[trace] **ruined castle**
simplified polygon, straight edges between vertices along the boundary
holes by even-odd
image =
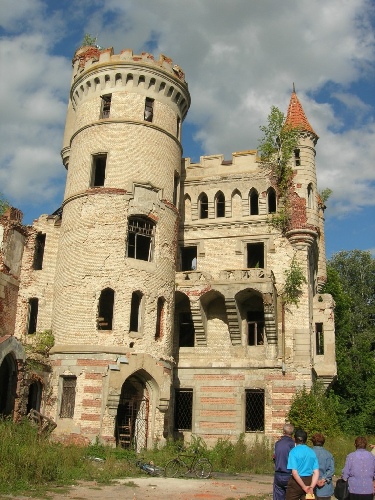
[[[219,438],[236,440],[242,433],[248,441],[259,435],[271,436],[281,432],[294,392],[318,379],[328,386],[336,373],[334,328],[332,296],[320,292],[325,281],[324,208],[317,191],[315,147],[318,138],[293,90],[287,115],[288,123],[300,129],[299,147],[294,152],[291,227],[284,233],[270,224],[270,217],[279,211],[280,198],[271,171],[261,164],[255,150],[236,151],[228,162],[222,155],[202,156],[198,164],[182,157],[181,136],[183,122],[190,105],[190,95],[183,70],[162,54],[158,60],[146,52],[136,56],[129,49],[115,55],[112,49],[84,46],[75,53],[62,156],[67,175],[63,206],[52,215],[42,215],[30,226],[22,226],[22,215],[13,208],[0,219],[0,413],[22,415],[32,408],[56,421],[55,436],[78,436],[87,442],[96,440],[139,450],[174,438],[190,439],[192,434],[212,444]],[[281,297],[292,260],[298,264],[306,279],[297,305],[283,306]],[[27,365],[27,348],[42,331],[51,331],[55,342],[46,361]]]

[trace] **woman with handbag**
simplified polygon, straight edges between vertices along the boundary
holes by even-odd
[[[367,445],[367,441],[365,437],[359,436],[355,440],[356,451],[351,453],[347,456],[344,468],[342,472],[342,479],[348,481],[350,496],[350,500],[373,500],[375,488],[375,456],[366,450]]]

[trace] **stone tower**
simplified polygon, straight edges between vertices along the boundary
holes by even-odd
[[[78,49],[73,60],[73,74],[62,155],[67,174],[57,260],[52,321],[55,343],[53,353],[56,364],[62,364],[62,384],[75,385],[75,392],[84,393],[79,428],[85,427],[89,435],[113,436],[113,419],[117,417],[116,426],[125,426],[137,404],[143,406],[143,434],[138,434],[139,446],[144,446],[148,433],[161,434],[162,429],[152,428],[151,422],[159,423],[155,412],[163,411],[168,404],[170,387],[171,329],[174,299],[178,218],[177,204],[182,150],[180,141],[181,125],[189,107],[190,98],[183,71],[163,54],[157,62],[148,52],[136,56],[128,49],[115,56],[112,49],[103,50],[88,46]],[[100,397],[108,428],[98,428],[96,401],[89,401],[93,393],[84,395],[88,384],[81,372],[92,371],[100,366],[106,381]]]

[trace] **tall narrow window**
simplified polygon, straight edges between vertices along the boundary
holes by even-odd
[[[165,300],[159,296],[157,304],[157,319],[156,323],[155,340],[159,340],[162,338],[164,331],[163,333],[164,317],[164,310]]]
[[[114,290],[108,288],[103,290],[102,291],[99,300],[98,311],[97,324],[97,328],[101,330],[112,330],[113,315],[114,301]]]
[[[111,102],[112,94],[109,94],[101,96],[102,102],[101,106],[100,119],[108,118],[110,115]]]
[[[248,333],[248,346],[255,346],[264,345],[264,311],[248,311],[247,315]]]
[[[175,172],[174,181],[173,199],[173,203],[177,208],[178,198],[179,198],[178,193],[179,195],[180,178],[178,174],[176,173]]]
[[[315,323],[315,327],[316,345],[316,354],[319,355],[324,355],[324,338],[323,323]]]
[[[134,332],[138,332],[140,331],[141,319],[141,308],[142,294],[139,292],[133,292],[132,295],[131,303],[130,326],[130,331]]]
[[[174,422],[174,430],[180,430],[192,431],[193,400],[193,389],[176,389],[175,392]]]
[[[245,407],[245,432],[263,432],[265,428],[265,395],[263,389],[250,389],[245,391],[245,396],[246,400]]]
[[[96,155],[93,155],[92,166],[92,180],[91,187],[100,187],[104,186],[106,173],[106,169],[107,155],[105,154],[100,154]]]
[[[46,234],[38,233],[35,240],[34,254],[34,258],[33,265],[34,270],[41,270],[43,265],[44,251],[45,248]]]
[[[75,376],[62,376],[62,392],[60,412],[60,418],[73,418],[74,414],[75,403],[76,389],[76,384],[77,380]]]
[[[252,188],[250,191],[249,199],[250,209],[250,215],[259,215],[259,197],[258,193],[256,189]]]
[[[180,137],[181,121],[180,117],[177,117],[177,124],[176,137],[178,138]]]
[[[195,333],[194,325],[192,317],[191,312],[183,312],[179,314],[179,347],[194,347]]]
[[[181,253],[181,271],[189,271],[196,270],[197,266],[197,247],[195,246],[191,246],[187,247],[183,247],[180,249]]]
[[[308,185],[307,192],[307,205],[309,209],[313,208],[313,187],[311,183]]]
[[[127,257],[151,262],[152,258],[152,254],[154,238],[154,224],[150,219],[139,217],[130,217],[128,224]]]
[[[199,198],[198,202],[199,214],[199,218],[202,219],[208,218],[208,198],[206,194],[204,193],[202,193]]]
[[[28,327],[27,331],[29,335],[30,334],[35,333],[37,329],[38,307],[38,298],[31,298],[29,299],[28,312]]]
[[[301,162],[300,155],[300,149],[296,149],[294,150],[295,164],[296,166],[300,166]]]
[[[153,120],[153,115],[154,99],[153,99],[146,97],[145,101],[144,118],[145,121],[152,122]]]
[[[276,211],[276,193],[274,189],[270,187],[267,193],[267,197],[268,213],[275,213]]]
[[[247,268],[264,268],[264,242],[259,242],[255,243],[247,243]]]
[[[215,208],[216,216],[217,218],[224,217],[225,217],[225,198],[224,194],[220,191],[216,194],[215,201]]]

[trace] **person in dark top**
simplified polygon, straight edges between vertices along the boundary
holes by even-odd
[[[290,450],[296,445],[292,437],[294,430],[294,426],[291,424],[285,424],[283,428],[283,436],[275,443],[274,456],[275,470],[273,488],[273,500],[285,500],[287,484],[291,476],[291,470],[287,468],[287,463]]]

